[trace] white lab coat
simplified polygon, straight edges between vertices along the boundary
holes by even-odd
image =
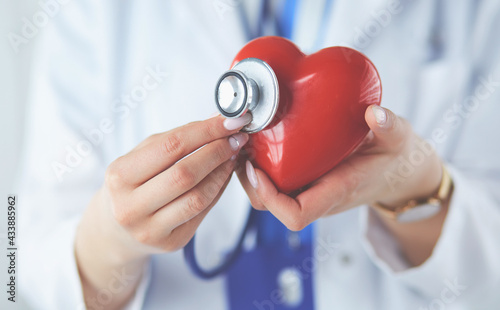
[[[500,124],[498,120],[500,69],[500,1],[387,1],[337,0],[327,13],[328,21],[322,46],[345,45],[359,49],[370,57],[379,70],[383,85],[383,105],[409,120],[418,134],[435,142],[435,147],[450,169],[456,187],[441,236],[431,257],[419,267],[410,267],[401,256],[396,242],[365,206],[319,220],[316,246],[323,252],[315,258],[314,284],[316,309],[498,309],[500,302],[500,159]],[[226,70],[246,39],[238,14],[239,1],[75,1],[67,3],[40,33],[40,41],[35,54],[27,121],[25,153],[19,187],[19,282],[21,293],[35,309],[83,309],[83,299],[73,252],[73,240],[79,220],[91,197],[102,184],[106,166],[151,134],[168,130],[191,121],[205,118],[214,112],[213,89],[218,76]],[[181,252],[153,256],[130,309],[225,309],[223,278],[204,282],[191,274],[183,260]],[[215,264],[238,235],[247,212],[248,199],[234,176],[229,186],[198,232],[199,258],[205,265]],[[299,8],[294,35],[295,42],[307,52],[313,52],[322,1],[308,1]],[[111,288],[103,288],[102,310]],[[55,167],[68,170],[58,179]]]

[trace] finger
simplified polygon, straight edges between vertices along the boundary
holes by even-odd
[[[248,140],[248,134],[244,133],[238,133],[228,138],[220,139],[209,144],[175,164],[170,168],[164,171],[134,190],[133,197],[139,202],[147,198],[147,206],[143,208],[143,212],[151,213],[185,193],[194,187],[215,169],[225,162],[233,158]]]
[[[370,105],[365,112],[365,119],[368,125],[374,134],[374,143],[382,147],[389,147],[389,149],[399,149],[398,147],[403,145],[406,140],[410,127],[406,120],[395,115],[392,111],[376,105]]]
[[[314,218],[311,217],[312,214],[308,214],[303,205],[302,205],[296,200],[279,191],[265,173],[259,169],[255,169],[249,161],[246,162],[247,174],[249,182],[255,190],[256,193],[259,199],[265,207],[289,229],[295,231],[301,230],[307,226]]]
[[[255,190],[249,182],[246,171],[246,157],[242,157],[238,159],[235,171],[241,184],[246,192],[252,206],[254,208],[262,211],[267,210],[258,197]]]
[[[227,180],[231,175],[235,165],[234,161],[229,160],[218,167],[197,185],[189,191],[183,194],[171,202],[163,206],[154,213],[153,217],[157,219],[169,227],[176,227],[192,219],[200,213],[211,204]]]
[[[309,188],[300,194],[296,199],[304,207],[304,211],[308,213],[312,219],[316,219],[328,214],[336,214],[344,211],[352,207],[359,205],[358,201],[363,201],[364,197],[369,194],[370,190],[362,186],[361,179],[366,178],[363,174],[353,173],[352,165],[349,161],[345,161],[311,184]]]
[[[294,199],[278,191],[267,175],[259,169],[255,169],[248,161],[247,166],[247,175],[252,175],[252,168],[255,172],[256,181],[251,181],[252,177],[249,177],[249,183],[254,184],[258,197],[269,211],[281,221],[288,229],[296,231],[301,230],[315,220],[334,210],[337,214],[338,213],[350,207],[350,196],[357,192],[357,187],[359,183],[357,177],[349,173],[348,163],[345,163],[333,170],[313,183],[310,188],[301,193]]]
[[[373,143],[375,136],[372,130],[371,132],[371,129],[363,139],[359,145],[353,150],[349,156],[351,156],[357,153],[362,152],[372,147],[373,147]]]
[[[160,135],[164,133],[160,133],[151,136],[142,141],[132,149],[135,150],[136,150],[148,145],[152,143],[152,141],[154,141],[153,137],[157,135]],[[217,112],[218,113],[214,113],[207,118],[206,120],[207,120],[220,116],[221,114]],[[225,122],[225,117],[224,120]]]
[[[121,175],[125,183],[138,185],[142,184],[164,170],[168,168],[185,156],[193,152],[206,144],[230,135],[235,133],[251,121],[251,115],[248,113],[239,118],[231,119],[226,119],[221,116],[214,117],[203,121],[194,122],[174,129],[170,131],[152,136],[148,139],[151,141],[139,148],[135,149],[123,157],[121,161],[124,170]]]
[[[161,209],[153,216],[152,224],[158,231],[154,232],[164,240],[164,246],[168,244],[172,248],[169,250],[175,250],[184,246],[192,237],[195,231],[207,214],[218,201],[228,184],[231,178],[231,173],[234,163],[226,162],[212,173],[194,189],[200,193],[191,193],[195,195],[201,195],[204,199],[206,196],[208,202],[206,207],[200,212],[194,215],[190,214],[193,209],[185,207],[190,198],[186,195],[185,197],[179,197],[179,199]],[[177,222],[173,223],[172,219],[178,215],[181,217]],[[222,186],[214,186],[209,184],[213,183],[219,183],[222,179]],[[224,168],[224,164],[230,166],[230,169]],[[172,229],[166,229],[166,227],[175,227]]]

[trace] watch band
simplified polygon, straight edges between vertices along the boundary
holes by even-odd
[[[441,210],[442,206],[450,196],[453,188],[453,181],[445,166],[441,165],[443,170],[441,182],[438,190],[436,194],[428,198],[422,199],[415,199],[409,200],[406,204],[395,207],[397,208],[387,206],[378,202],[373,203],[371,206],[378,211],[379,214],[391,219],[403,222],[408,222],[426,219],[436,215]],[[403,214],[415,213],[415,216],[406,216],[408,219],[400,220],[404,217]]]

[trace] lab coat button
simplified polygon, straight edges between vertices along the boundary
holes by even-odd
[[[340,259],[343,266],[348,266],[352,264],[352,258],[350,254],[346,253],[342,254],[344,255],[341,255]]]
[[[278,281],[278,287],[281,293],[282,297],[282,301],[285,306],[290,307],[295,307],[299,305],[302,301],[303,297],[303,286],[301,273],[295,268],[290,267],[284,269],[279,273],[277,281]]]
[[[299,249],[301,245],[301,241],[300,236],[298,232],[290,231],[288,234],[287,239],[289,248],[294,249],[292,250],[297,250]]]

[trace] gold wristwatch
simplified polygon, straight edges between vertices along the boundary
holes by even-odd
[[[377,210],[379,214],[399,222],[414,222],[430,218],[436,215],[441,210],[443,205],[450,197],[453,190],[453,182],[445,166],[443,165],[443,171],[441,183],[437,193],[429,198],[423,199],[414,199],[409,201],[404,205],[399,206],[395,208],[387,206],[377,202],[371,205],[375,209]]]

